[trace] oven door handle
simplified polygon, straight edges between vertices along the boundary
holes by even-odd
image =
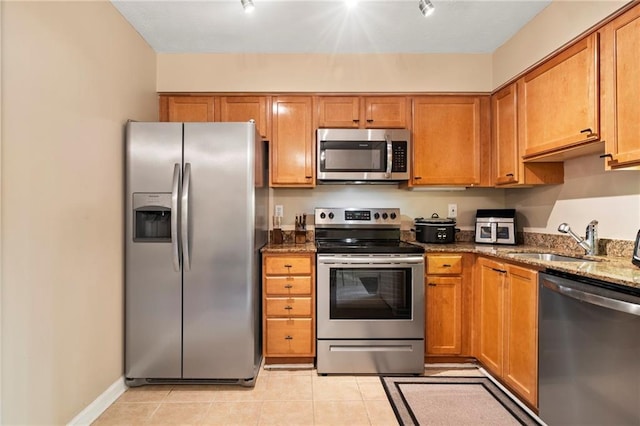
[[[378,258],[360,257],[362,258],[352,257],[345,258],[337,257],[333,257],[323,258],[319,256],[318,261],[319,264],[329,264],[352,265],[366,265],[370,264],[379,265],[395,265],[399,264],[418,265],[425,263],[422,257],[404,257],[382,258]]]

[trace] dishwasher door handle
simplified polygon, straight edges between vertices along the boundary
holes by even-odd
[[[640,304],[610,298],[576,289],[559,283],[550,278],[546,278],[542,281],[542,285],[546,288],[560,294],[583,302],[626,313],[631,314],[636,316],[640,316]]]

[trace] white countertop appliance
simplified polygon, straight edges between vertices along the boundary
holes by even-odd
[[[516,213],[515,209],[478,209],[476,216],[475,239],[476,244],[477,243],[516,245],[517,241]]]

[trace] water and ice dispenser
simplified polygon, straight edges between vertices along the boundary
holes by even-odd
[[[133,196],[133,238],[134,242],[171,242],[171,216],[173,212],[171,210],[171,193],[134,193]]]

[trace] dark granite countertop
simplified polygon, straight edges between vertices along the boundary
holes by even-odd
[[[315,243],[307,241],[306,243],[302,244],[287,243],[281,244],[276,244],[270,243],[264,246],[261,250],[262,253],[313,253],[317,252]]]
[[[541,270],[550,269],[630,287],[640,289],[640,269],[631,263],[630,258],[606,256],[582,256],[557,250],[537,246],[525,245],[510,246],[504,245],[492,245],[478,244],[471,242],[458,242],[450,244],[427,244],[411,241],[410,243],[424,247],[427,254],[432,253],[471,253],[489,256],[512,263],[527,265]],[[279,244],[268,244],[262,248],[261,253],[317,253],[315,242],[308,241],[304,244],[295,244],[291,243]],[[515,253],[527,253],[552,253],[582,258],[596,261],[572,262],[549,261],[527,258],[516,258],[509,255]]]
[[[449,244],[427,244],[412,242],[425,248],[426,253],[436,253],[441,252],[451,253],[455,252],[481,254],[493,257],[513,263],[525,264],[543,269],[551,269],[559,271],[640,289],[640,269],[631,263],[631,258],[604,256],[579,256],[558,250],[522,245],[518,246],[488,245],[464,242]],[[586,262],[571,262],[549,261],[526,258],[514,258],[509,254],[526,252],[539,253],[552,253],[584,258]]]

